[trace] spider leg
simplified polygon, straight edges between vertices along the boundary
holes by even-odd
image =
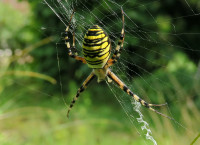
[[[124,39],[125,35],[124,26],[124,12],[122,8],[121,7],[122,19],[122,28],[120,38],[118,41],[118,43],[115,49],[115,51],[111,58],[111,59],[108,60],[106,67],[107,68],[111,66],[115,63],[116,63],[118,58],[120,57],[121,51],[123,47]]]
[[[68,55],[73,58],[77,60],[83,62],[81,63],[86,63],[86,60],[82,57],[78,56],[77,49],[76,51],[75,44],[75,34],[73,31],[73,44],[74,45],[70,46],[68,31],[69,32],[70,23],[72,19],[74,12],[74,10],[69,21],[69,25],[67,27],[65,31],[65,39],[64,37],[65,41],[65,45],[67,46],[68,51]]]
[[[75,103],[79,96],[81,92],[82,92],[86,89],[88,85],[95,77],[94,73],[92,72],[83,83],[82,85],[78,90],[76,95],[73,99],[68,109],[67,116],[68,117],[69,117],[69,113],[71,109]]]
[[[163,106],[167,104],[150,104],[141,99],[140,97],[135,94],[121,81],[113,72],[109,70],[107,76],[108,74],[108,77],[114,81],[120,88],[121,89],[127,93],[128,95],[132,96],[134,100],[137,100],[135,101],[142,103],[140,104],[151,110],[155,112],[160,115],[172,120],[174,120],[174,119],[164,114],[163,114],[152,108],[152,106]]]

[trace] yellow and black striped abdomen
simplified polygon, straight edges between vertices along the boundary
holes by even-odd
[[[88,66],[91,68],[103,68],[107,61],[108,61],[110,54],[110,43],[109,38],[107,35],[98,25],[94,25],[88,30],[84,37],[83,46],[83,53],[84,57],[87,62]]]

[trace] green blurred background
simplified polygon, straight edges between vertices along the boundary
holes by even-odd
[[[5,0],[1,0],[0,3],[0,145],[48,145],[54,144],[61,145],[134,145],[153,144],[137,133],[138,129],[132,125],[110,89],[105,83],[98,84],[94,81],[86,91],[82,94],[80,99],[72,110],[70,119],[66,119],[67,106],[83,81],[91,71],[87,66],[75,61],[68,57],[66,49],[62,40],[62,33],[65,27],[62,23],[44,2],[40,0],[29,1]],[[123,73],[118,72],[117,74],[133,87],[139,96],[149,96],[143,99],[152,102],[161,103],[165,100],[169,105],[158,110],[172,116],[183,125],[183,127],[144,108],[141,109],[145,119],[149,124],[153,136],[159,145],[187,145],[191,144],[200,132],[200,65],[199,61],[200,55],[200,15],[200,4],[199,0],[194,0],[190,1],[188,6],[186,1],[171,1],[173,0],[154,2],[133,0],[129,1],[125,0],[130,4],[125,4],[124,1],[114,1],[120,5],[124,4],[126,31],[126,50],[122,55],[122,60],[128,58],[132,64],[124,61],[122,66],[113,67],[113,72],[119,67],[124,69]],[[121,22],[112,15],[109,15],[109,19],[101,15],[109,13],[103,0],[98,2],[94,1],[84,1],[96,16],[102,17],[101,21],[113,26],[105,28],[111,32],[119,34],[121,27]],[[135,31],[139,33],[143,31],[147,32],[149,37],[161,43],[148,42],[136,36]],[[120,18],[120,7],[113,6],[113,9]],[[76,9],[76,14],[80,13],[83,9],[79,4]],[[140,27],[133,30],[131,19]],[[91,20],[91,13],[84,16],[95,23],[95,19]],[[99,6],[101,13],[95,9],[101,2],[103,7]],[[194,145],[200,144],[200,139],[196,139]],[[60,67],[58,68],[57,54],[59,58]],[[122,74],[130,75],[131,79],[128,78]],[[113,18],[113,22],[108,20]],[[149,15],[148,10],[150,13],[153,17]]]

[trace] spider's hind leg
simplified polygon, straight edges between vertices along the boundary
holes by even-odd
[[[157,113],[157,114],[161,114],[160,115],[172,120],[174,120],[174,119],[166,115],[159,112],[153,108],[151,107],[154,106],[163,106],[168,104],[164,103],[166,104],[150,104],[145,101],[135,94],[121,81],[113,72],[109,70],[107,76],[108,74],[108,77],[114,81],[120,88],[121,89],[127,93],[128,95],[132,96],[134,100],[137,100],[135,101],[142,103],[140,104],[147,108]]]
[[[67,117],[69,117],[69,113],[71,109],[74,105],[80,94],[82,92],[86,89],[88,85],[95,77],[94,73],[92,72],[83,83],[82,85],[78,90],[76,95],[73,99],[68,109],[67,113]]]

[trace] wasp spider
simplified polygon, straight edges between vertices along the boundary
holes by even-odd
[[[69,56],[88,65],[88,67],[92,68],[93,70],[91,73],[83,83],[81,87],[78,90],[76,95],[73,99],[70,105],[68,110],[67,115],[69,118],[69,113],[74,104],[80,95],[80,93],[84,91],[87,87],[90,82],[96,77],[97,77],[97,81],[100,82],[107,79],[109,80],[108,82],[114,81],[119,87],[121,89],[124,91],[134,99],[139,102],[144,106],[153,111],[163,116],[171,119],[171,117],[169,117],[163,114],[152,108],[152,106],[162,106],[166,104],[150,104],[146,102],[139,97],[135,94],[108,68],[111,66],[115,63],[116,63],[120,56],[124,41],[125,34],[124,29],[124,14],[123,9],[121,9],[122,15],[122,28],[120,38],[116,47],[114,53],[110,59],[111,51],[111,42],[108,36],[104,30],[100,27],[97,25],[95,25],[90,28],[89,28],[84,37],[83,44],[83,53],[84,57],[79,57],[75,47],[75,35],[73,32],[73,42],[72,47],[70,44],[68,35],[70,23],[69,21],[69,24],[65,31],[65,43],[67,47]],[[70,22],[73,16],[74,12],[72,13],[70,20]]]

